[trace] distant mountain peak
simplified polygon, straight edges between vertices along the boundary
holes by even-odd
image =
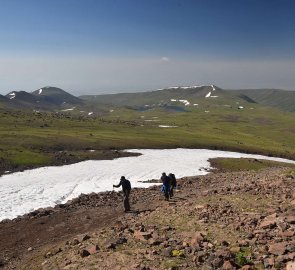
[[[215,91],[215,88],[214,85],[195,85],[191,86],[174,86],[162,88],[156,89],[159,90],[175,89],[192,89],[206,87],[212,87],[214,90],[212,91]]]

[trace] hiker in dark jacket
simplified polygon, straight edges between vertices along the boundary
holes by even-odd
[[[124,199],[123,198],[124,210],[125,212],[130,211],[130,208],[129,197],[131,189],[131,185],[130,181],[125,178],[125,176],[121,176],[120,181],[121,182],[117,185],[113,185],[113,187],[117,188],[121,186],[122,186],[122,188]]]
[[[170,180],[170,190],[169,194],[170,198],[174,196],[174,188],[176,188],[176,178],[174,174],[170,173],[168,176]]]
[[[170,180],[168,176],[167,176],[165,172],[163,173],[162,174],[161,178],[163,185],[163,189],[165,197],[165,200],[169,200],[170,184]]]

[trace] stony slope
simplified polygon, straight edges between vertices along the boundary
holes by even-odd
[[[147,189],[134,189],[132,193],[132,212],[126,214],[122,212],[120,193],[111,192],[99,194],[83,195],[72,201],[54,208],[36,211],[16,220],[0,223],[1,252],[3,269],[242,269],[294,269],[295,259],[295,189],[294,170],[286,168],[271,168],[256,172],[250,171],[227,173],[213,173],[201,177],[185,178],[180,181],[175,197],[168,202],[164,201],[157,186]]]

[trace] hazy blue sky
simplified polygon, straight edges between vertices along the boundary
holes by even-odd
[[[295,59],[295,1],[288,0],[80,0],[0,0],[0,93],[6,93],[13,90],[34,90],[47,85],[57,86],[75,94],[149,90],[168,86],[212,83],[224,88],[245,88],[268,87],[294,89]]]

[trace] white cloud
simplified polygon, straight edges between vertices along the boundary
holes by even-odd
[[[162,57],[161,58],[161,62],[169,62],[170,60],[170,58],[164,56]]]

